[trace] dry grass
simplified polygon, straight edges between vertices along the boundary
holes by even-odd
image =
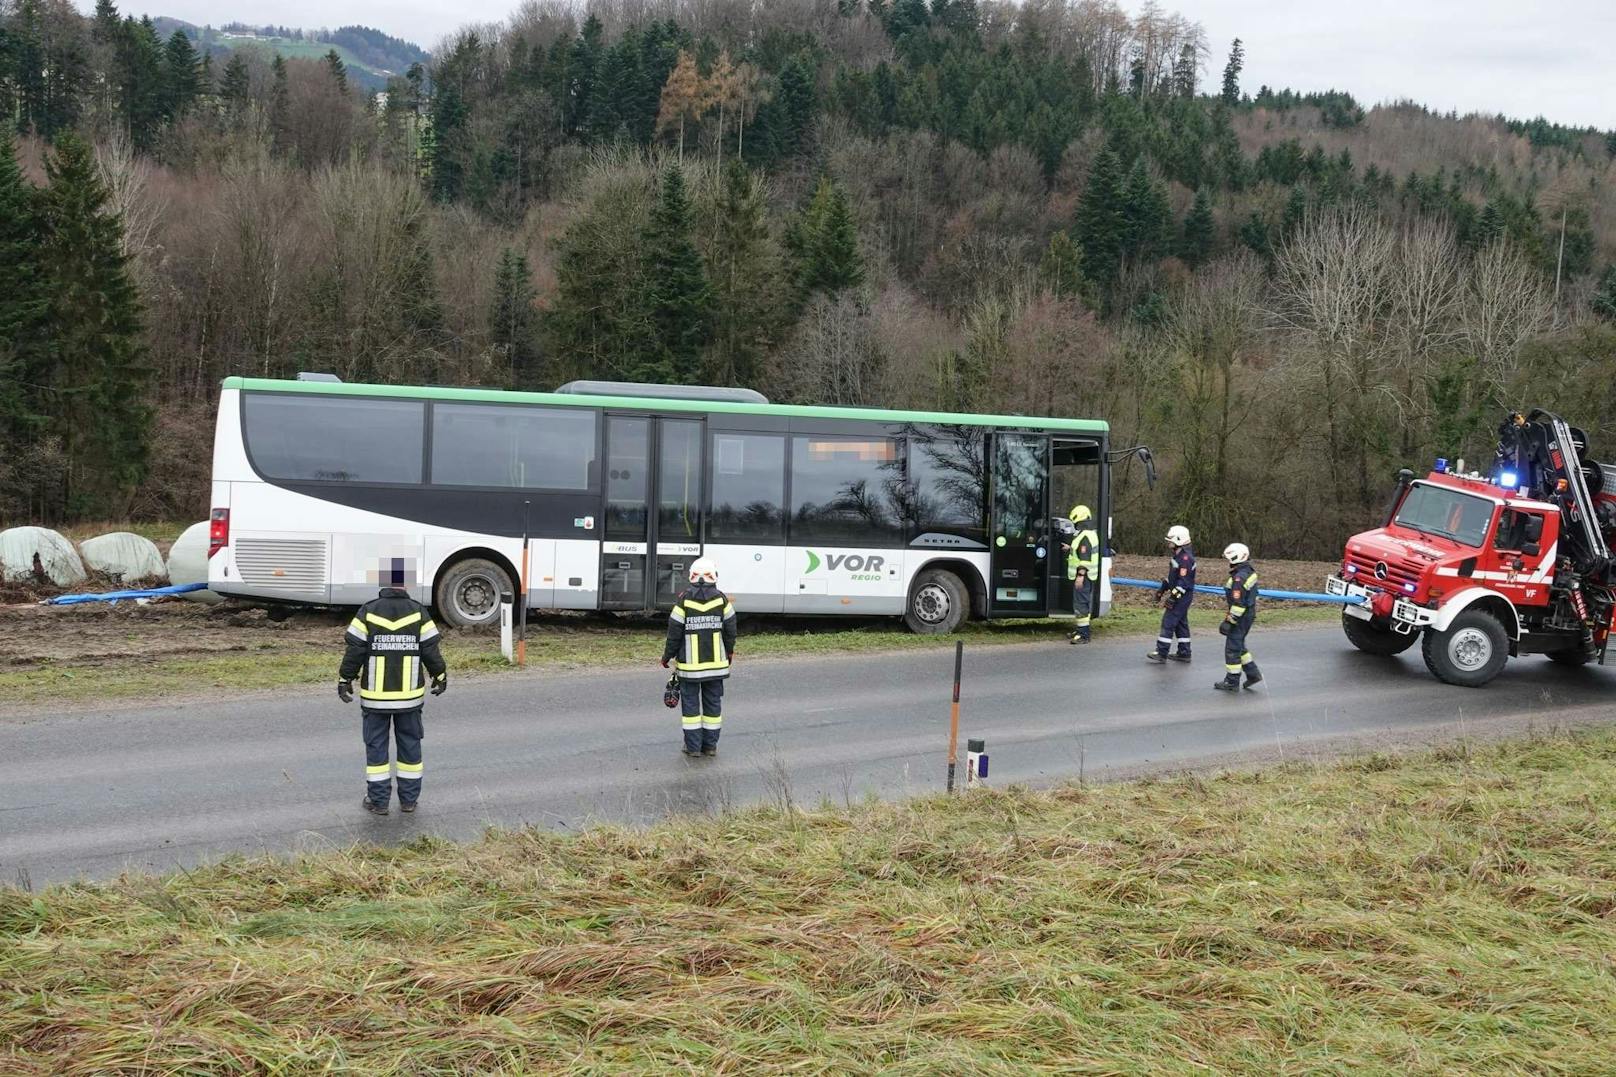
[[[600,828],[572,838],[528,831],[463,846],[432,841],[285,861],[239,860],[177,877],[0,896],[0,1070],[9,1073],[490,1072],[944,1073],[1107,1072],[1616,1072],[1616,733],[1539,739],[1410,759],[1379,756],[1334,767],[1036,793],[1010,792],[805,813],[763,809],[641,832]]]

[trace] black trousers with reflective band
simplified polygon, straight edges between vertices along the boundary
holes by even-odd
[[[366,795],[373,803],[386,804],[391,798],[393,768],[389,762],[389,732],[396,741],[398,799],[403,803],[413,803],[420,795],[422,779],[422,741],[424,733],[421,707],[408,710],[379,711],[362,708],[363,734],[366,750]]]
[[[689,752],[716,748],[721,730],[724,678],[694,681],[681,680],[682,721],[685,747]]]
[[[1254,613],[1249,612],[1234,623],[1228,635],[1224,637],[1224,651],[1226,679],[1231,683],[1238,681],[1243,670],[1248,676],[1257,670],[1253,657],[1248,648],[1247,637],[1254,624]]]

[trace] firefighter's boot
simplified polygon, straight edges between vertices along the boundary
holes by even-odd
[[[1245,680],[1244,683],[1244,688],[1251,689],[1263,681],[1264,678],[1255,663],[1247,663],[1244,667]]]

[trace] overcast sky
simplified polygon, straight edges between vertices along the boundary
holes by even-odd
[[[1185,0],[1181,4],[1162,0],[1162,6],[1201,21],[1214,45],[1207,77],[1219,78],[1230,41],[1238,35],[1245,41],[1248,59],[1242,87],[1253,92],[1261,84],[1305,90],[1347,89],[1367,105],[1409,97],[1443,111],[1502,113],[1525,118],[1541,114],[1557,122],[1616,129],[1616,65],[1610,60],[1616,41],[1616,0]],[[232,21],[313,28],[362,23],[428,47],[466,22],[500,21],[516,6],[517,0],[457,0],[451,3],[422,0],[155,0],[150,12],[216,25]],[[139,4],[124,0],[121,10],[139,11]],[[95,0],[78,0],[80,8],[91,10]],[[1140,3],[1124,2],[1130,12]]]

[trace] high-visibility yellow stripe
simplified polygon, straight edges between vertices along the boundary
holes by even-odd
[[[691,612],[707,612],[727,603],[727,599],[721,595],[715,599],[704,602],[698,602],[688,599],[684,600],[683,605]]]
[[[724,610],[724,617],[727,619],[735,615],[733,604],[727,604]]]
[[[682,606],[675,606],[671,612],[672,619],[680,622],[684,622],[686,618],[685,612]]]
[[[372,765],[367,765],[366,770],[368,774],[373,774],[388,773],[390,770],[390,765],[387,763]]]
[[[1253,656],[1250,652],[1245,652],[1242,656],[1242,664],[1250,664],[1254,661]]]
[[[1247,610],[1247,608],[1243,606],[1231,606],[1229,612],[1236,617],[1243,616]]]
[[[348,627],[363,638],[368,638],[369,631],[367,626],[356,616],[351,621]]]
[[[700,716],[682,716],[682,722],[683,728],[690,729],[699,728],[701,721]]]
[[[417,688],[392,691],[369,689],[362,689],[360,695],[362,699],[385,700],[401,700],[421,698],[425,696],[425,690],[422,686]]]
[[[396,768],[400,776],[420,777],[424,770],[424,763],[408,763],[400,761],[396,763]]]
[[[1236,674],[1242,671],[1242,667],[1240,664],[1230,664],[1226,663],[1225,667],[1227,672]]]
[[[383,618],[374,613],[366,613],[366,620],[390,631],[396,631],[422,620],[423,616],[421,612],[417,611],[395,621]]]

